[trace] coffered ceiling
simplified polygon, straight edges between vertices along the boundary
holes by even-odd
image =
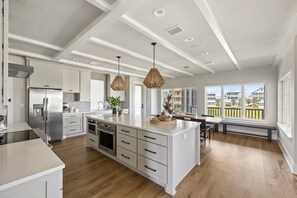
[[[44,0],[40,1],[28,0],[9,0],[9,52],[13,54],[61,62],[67,64],[94,69],[104,73],[116,73],[117,55],[122,56],[121,62],[123,74],[135,76],[144,77],[152,65],[152,49],[151,42],[157,42],[156,51],[156,60],[157,66],[165,77],[170,78],[181,76],[192,76],[197,74],[212,73],[228,70],[240,70],[244,68],[268,65],[276,65],[281,59],[285,41],[291,39],[288,35],[296,35],[295,28],[290,27],[296,23],[297,0],[166,0],[78,0],[74,1],[64,0]],[[173,35],[168,34],[167,30],[178,27],[179,32]]]

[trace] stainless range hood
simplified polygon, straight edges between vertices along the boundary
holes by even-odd
[[[8,71],[9,69],[8,75],[9,77],[22,78],[28,78],[34,71],[34,67],[21,65],[12,63],[9,63],[8,66]]]

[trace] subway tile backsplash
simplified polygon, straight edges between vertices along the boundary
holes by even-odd
[[[80,112],[89,111],[90,111],[90,102],[86,101],[79,101],[79,94],[71,93],[63,93],[63,102],[67,102],[69,105],[69,107],[78,108]]]

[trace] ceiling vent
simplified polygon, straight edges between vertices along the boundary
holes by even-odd
[[[166,32],[170,35],[172,36],[182,31],[182,29],[181,29],[178,25],[174,26],[164,31]]]

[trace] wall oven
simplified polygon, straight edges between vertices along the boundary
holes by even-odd
[[[107,123],[99,122],[97,124],[97,133],[99,136],[99,148],[109,153],[109,154],[116,155],[116,125],[111,124]]]
[[[90,133],[96,134],[97,136],[97,121],[90,119],[88,119],[87,124],[87,131]]]

